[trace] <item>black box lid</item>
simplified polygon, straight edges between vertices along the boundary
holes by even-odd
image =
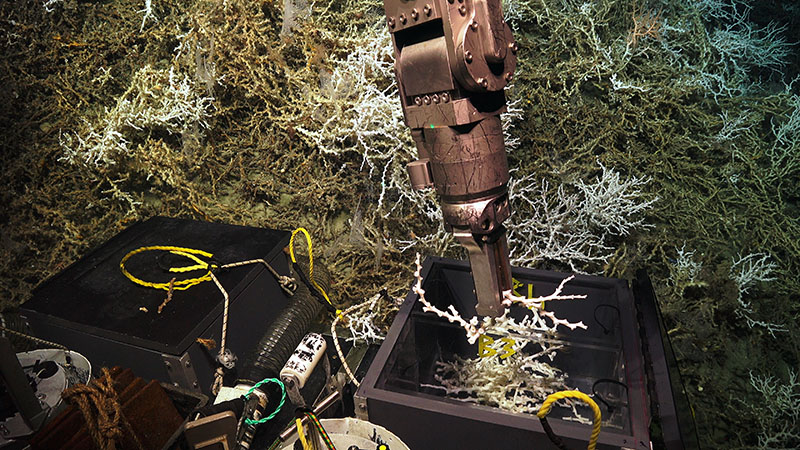
[[[56,325],[163,352],[181,354],[211,322],[222,313],[223,295],[212,281],[203,282],[186,290],[175,290],[171,301],[159,315],[157,309],[167,296],[167,291],[137,285],[122,274],[119,263],[127,253],[139,247],[161,245],[191,248],[213,253],[215,262],[224,263],[260,258],[270,261],[288,242],[289,232],[283,231],[162,217],[154,217],[146,221],[134,224],[38,287],[29,301],[22,305],[24,315],[41,315]],[[203,270],[179,274],[168,272],[164,267],[193,265],[191,260],[164,252],[150,251],[134,255],[125,263],[129,272],[140,279],[156,282],[168,282],[175,276],[178,280],[204,275]],[[238,293],[265,270],[262,264],[254,264],[215,273],[234,301]]]

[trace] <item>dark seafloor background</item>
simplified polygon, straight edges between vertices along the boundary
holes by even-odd
[[[29,298],[31,289],[134,221],[158,214],[284,229],[304,226],[312,232],[317,248],[337,276],[337,300],[345,304],[369,298],[382,287],[401,297],[410,282],[414,252],[460,256],[460,249],[442,235],[430,195],[413,194],[407,186],[403,167],[415,154],[395,96],[391,51],[379,1],[306,1],[193,0],[7,0],[0,3],[0,177],[0,302],[9,309]],[[504,8],[522,48],[507,116],[510,165],[513,169],[511,238],[516,264],[630,278],[636,268],[646,267],[653,276],[704,443],[708,448],[800,448],[799,320],[800,306],[800,80],[800,5],[796,2],[729,0],[598,1],[508,0]]]

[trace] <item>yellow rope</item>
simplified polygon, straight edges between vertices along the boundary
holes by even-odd
[[[211,280],[211,271],[215,266],[200,259],[196,254],[209,259],[213,258],[213,254],[201,250],[172,246],[149,246],[136,249],[126,254],[120,262],[120,269],[125,276],[133,282],[142,286],[169,291],[171,288],[175,290],[185,290],[200,283]],[[167,251],[171,253],[189,258],[196,263],[195,265],[173,268],[168,271],[180,273],[198,270],[208,270],[205,274],[199,277],[192,278],[176,281],[173,283],[167,282],[159,283],[147,281],[138,278],[133,275],[126,269],[125,264],[132,256],[148,251]]]
[[[173,246],[146,246],[134,250],[126,254],[120,262],[120,269],[125,276],[134,283],[146,287],[165,290],[169,292],[167,300],[159,308],[159,313],[171,298],[173,290],[185,290],[206,281],[214,281],[224,298],[224,305],[222,323],[221,342],[219,354],[220,363],[225,350],[228,319],[229,297],[227,292],[211,271],[219,267],[209,262],[203,261],[199,256],[212,259],[214,254],[200,250]],[[159,283],[142,280],[134,276],[126,269],[125,264],[132,256],[149,251],[165,251],[187,258],[195,263],[194,265],[168,268],[171,273],[182,273],[200,270],[207,270],[203,276],[176,281],[173,277],[169,282]],[[216,395],[222,385],[224,372],[219,366],[215,373],[215,380],[211,391]]]
[[[182,256],[186,257],[196,262],[197,264],[193,266],[177,267],[170,268],[168,271],[178,273],[189,272],[189,271],[206,269],[211,266],[202,260],[191,253],[175,250],[177,251],[171,251],[171,253]],[[208,257],[210,258],[214,255],[207,253]]]
[[[296,418],[296,423],[298,435],[303,447],[303,450],[312,450],[312,448],[307,441],[305,435],[302,423],[302,421],[300,418]]]
[[[593,426],[588,445],[587,450],[594,450],[598,439],[601,428],[601,411],[597,404],[587,395],[579,391],[571,390],[554,393],[548,396],[536,415],[541,419],[545,418],[549,413],[552,408],[553,403],[561,399],[568,398],[576,398],[588,404],[592,409],[594,414],[593,421]]]
[[[294,252],[294,240],[298,232],[302,232],[305,236],[308,244],[309,270],[309,277],[310,281],[320,292],[328,303],[332,305],[332,303],[325,291],[315,280],[313,276],[313,264],[312,241],[308,231],[304,228],[301,227],[294,230],[291,235],[289,246],[290,256],[293,263],[297,263]]]

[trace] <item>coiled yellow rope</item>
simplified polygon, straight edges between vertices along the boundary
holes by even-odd
[[[588,445],[587,450],[595,450],[596,444],[600,433],[602,420],[600,408],[593,399],[587,395],[579,391],[571,390],[554,393],[548,396],[540,408],[537,415],[540,419],[544,419],[550,412],[554,403],[560,399],[569,398],[575,398],[581,400],[586,403],[592,408],[594,416],[593,419],[593,426]]]
[[[185,290],[190,288],[203,282],[212,280],[211,272],[216,266],[200,259],[197,255],[210,259],[213,257],[213,254],[201,250],[172,246],[149,246],[138,248],[126,254],[120,262],[120,269],[125,276],[130,280],[135,283],[142,286],[169,291],[171,286],[173,290]],[[189,258],[197,264],[181,267],[170,268],[169,271],[175,273],[182,273],[197,270],[208,270],[205,274],[199,277],[177,280],[173,283],[167,282],[160,283],[152,282],[140,279],[131,274],[125,267],[125,263],[133,256],[148,251],[167,251],[171,253]]]

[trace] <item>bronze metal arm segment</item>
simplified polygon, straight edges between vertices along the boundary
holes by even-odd
[[[468,251],[478,301],[477,314],[496,316],[503,314],[503,292],[511,289],[511,276],[505,229],[501,223],[511,214],[507,190],[509,173],[499,115],[506,110],[505,87],[513,78],[518,48],[510,29],[503,19],[500,0],[384,0],[387,24],[392,35],[396,60],[395,69],[404,116],[418,150],[419,160],[407,165],[412,186],[419,189],[434,187],[438,193],[446,227]]]

